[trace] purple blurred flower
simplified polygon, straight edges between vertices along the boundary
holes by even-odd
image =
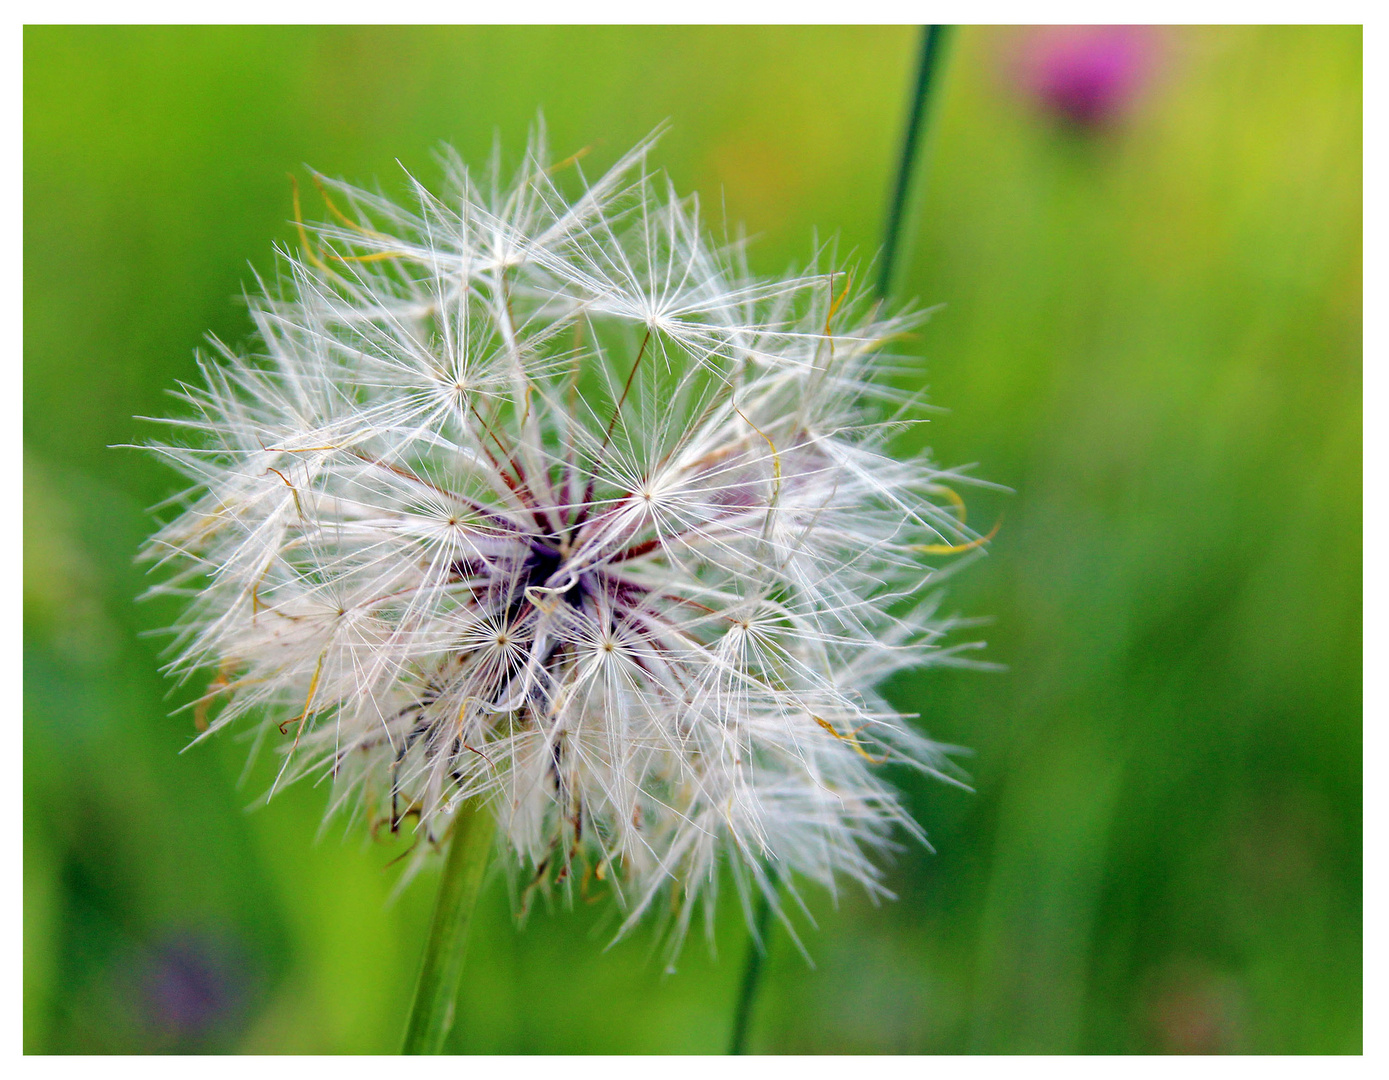
[[[1110,123],[1129,111],[1147,84],[1156,60],[1159,30],[1143,26],[1076,26],[1038,28],[1027,33],[1017,56],[1017,80],[1020,88],[1046,111],[1081,128],[1094,129]]]
[[[162,1036],[184,1041],[201,1039],[224,1027],[240,1013],[248,989],[245,968],[238,951],[220,940],[193,933],[179,933],[152,947],[144,959],[140,988],[140,1004],[147,1024]]]

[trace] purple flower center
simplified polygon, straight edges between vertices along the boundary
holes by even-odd
[[[1151,67],[1154,40],[1152,28],[1136,26],[1058,27],[1037,31],[1024,46],[1020,77],[1023,88],[1048,111],[1083,127],[1098,127],[1113,120],[1130,107],[1145,83]]]

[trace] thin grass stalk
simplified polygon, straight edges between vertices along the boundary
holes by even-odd
[[[902,139],[897,172],[888,207],[876,292],[879,298],[885,300],[891,292],[894,272],[906,223],[910,192],[926,124],[930,92],[935,84],[949,28],[944,25],[923,26],[918,58],[917,75]],[[751,940],[735,1012],[729,1055],[745,1054],[746,1040],[770,942],[771,922],[771,900],[759,891],[755,916],[756,931]]]
[[[950,27],[943,25],[929,25],[922,28],[917,74],[909,112],[903,133],[897,173],[888,207],[876,292],[881,299],[886,299],[890,294],[907,218],[913,177],[924,138],[931,90],[935,85]]]

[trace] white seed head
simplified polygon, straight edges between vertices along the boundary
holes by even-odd
[[[700,897],[711,903],[725,864],[742,900],[809,878],[832,889],[843,876],[885,895],[872,855],[889,846],[893,827],[924,837],[874,767],[887,761],[949,776],[946,756],[873,690],[890,673],[927,663],[962,663],[924,591],[938,573],[921,559],[979,547],[954,488],[964,477],[885,452],[915,399],[874,381],[915,316],[886,317],[840,273],[811,270],[772,280],[749,273],[740,244],[711,241],[696,206],[647,171],[647,141],[593,183],[550,165],[541,134],[508,184],[495,160],[481,183],[450,153],[442,196],[414,184],[411,207],[320,178],[330,221],[303,228],[301,253],[282,252],[280,280],[250,300],[260,351],[200,358],[203,385],[185,388],[176,444],[153,446],[192,481],[145,554],[167,570],[157,591],[188,596],[186,615],[174,630],[173,673],[216,672],[196,710],[204,735],[244,720],[284,753],[280,777],[332,778],[334,808],[439,840],[467,799],[495,814],[506,859],[528,884],[613,891],[630,927],[660,896],[677,948]]]

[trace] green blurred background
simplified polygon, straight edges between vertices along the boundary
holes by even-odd
[[[935,672],[891,687],[936,738],[973,747],[974,794],[899,776],[937,851],[904,849],[888,871],[896,904],[813,895],[812,968],[778,936],[749,1041],[763,1052],[1358,1052],[1361,1046],[1361,31],[1357,28],[1177,28],[1147,32],[1144,77],[1117,95],[1102,123],[1070,117],[1021,73],[1045,43],[1035,30],[961,29],[943,73],[901,291],[940,308],[917,342],[937,413],[926,439],[945,464],[971,463],[1015,494],[977,496],[976,520],[1003,524],[989,554],[954,580],[952,606],[991,618],[988,655],[1006,672]],[[513,155],[543,108],[557,158],[591,144],[597,168],[669,117],[655,161],[755,235],[754,267],[770,274],[809,254],[815,228],[865,259],[876,250],[918,40],[912,28],[30,28],[25,32],[24,385],[24,1032],[27,1051],[392,1052],[398,1045],[434,888],[425,878],[393,901],[395,845],[319,828],[326,792],[303,786],[251,810],[267,778],[241,775],[247,747],[230,736],[179,755],[193,728],[157,670],[166,606],[134,603],[145,584],[131,559],[173,477],[148,456],[107,447],[149,435],[131,416],[164,413],[207,330],[235,343],[249,333],[238,292],[292,234],[288,173],[304,165],[403,194],[399,163],[431,181],[439,141],[483,160],[496,132]],[[518,931],[497,878],[476,928],[453,1047],[488,1052],[717,1052],[725,1048],[746,942],[732,906],[720,914],[717,957],[693,938],[672,975],[646,933],[604,951],[614,924],[603,907],[540,910]]]

